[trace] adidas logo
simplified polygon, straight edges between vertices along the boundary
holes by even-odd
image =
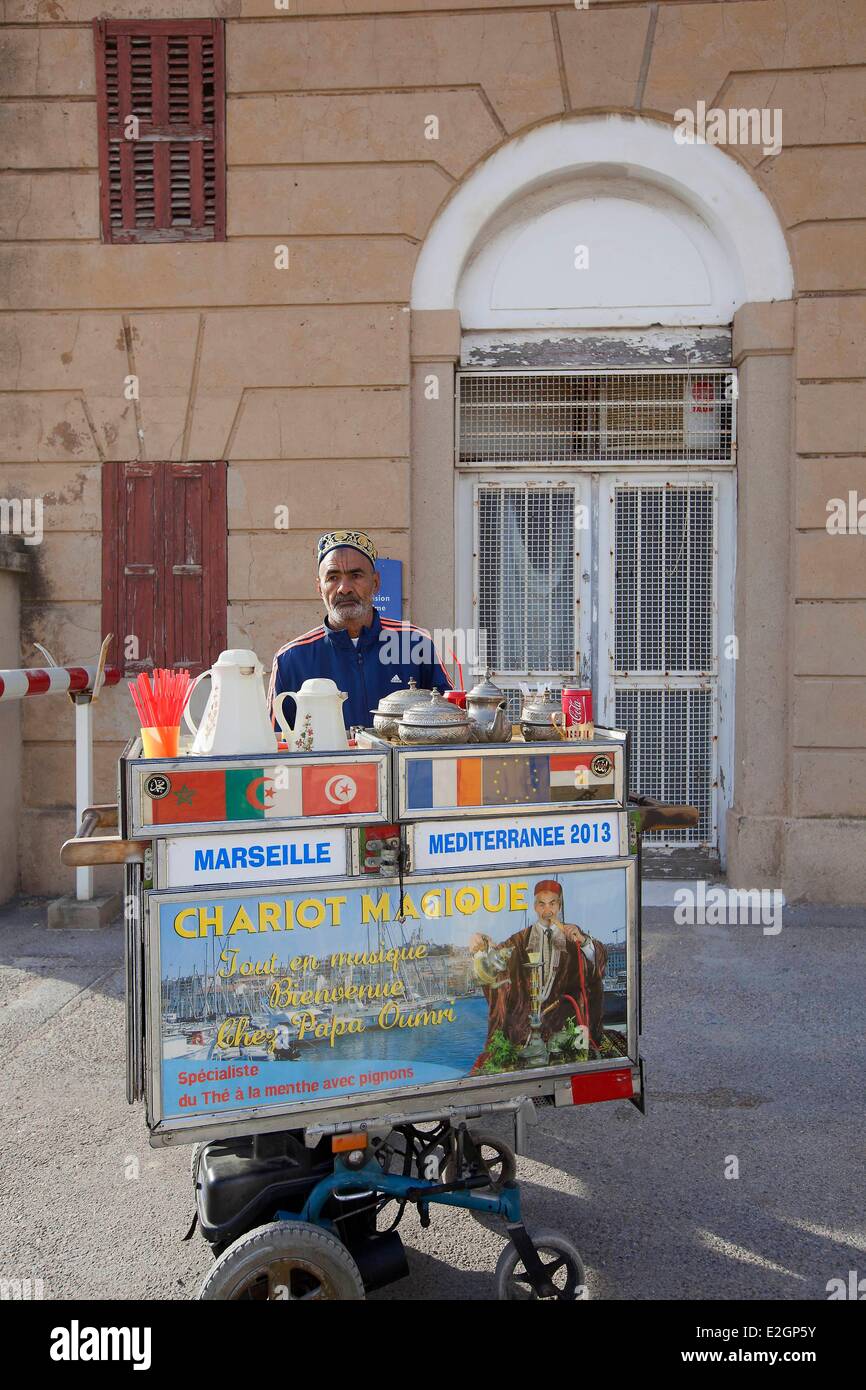
[[[395,674],[391,679],[391,684],[401,684],[401,677]]]

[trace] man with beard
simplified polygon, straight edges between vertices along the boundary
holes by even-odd
[[[284,691],[298,691],[305,679],[329,678],[349,697],[342,703],[345,727],[372,725],[372,712],[389,692],[407,687],[412,678],[421,689],[447,690],[453,685],[428,634],[408,621],[380,617],[372,602],[381,581],[374,565],[378,554],[370,537],[363,531],[342,531],[326,532],[317,542],[317,590],[327,610],[322,624],[283,645],[275,654],[268,695],[272,717],[274,697]],[[289,725],[295,725],[295,702],[287,698],[282,708]]]
[[[562,885],[556,880],[543,880],[535,884],[534,901],[536,921],[497,945],[488,936],[476,932],[469,941],[475,975],[483,985],[489,1009],[486,1047],[474,1066],[477,1072],[484,1064],[493,1035],[499,1030],[514,1047],[523,1048],[530,1037],[530,956],[540,965],[539,985],[542,1039],[546,1042],[570,1021],[587,1028],[591,1054],[598,1053],[603,1039],[603,981],[607,955],[604,945],[573,924],[564,924]]]

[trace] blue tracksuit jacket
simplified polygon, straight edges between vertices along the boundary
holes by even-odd
[[[316,677],[332,679],[349,696],[342,706],[346,729],[354,725],[372,727],[372,712],[386,695],[394,690],[407,687],[411,677],[423,689],[436,688],[443,691],[452,687],[452,682],[441,661],[429,634],[407,621],[384,618],[375,612],[370,628],[363,628],[356,649],[347,632],[332,630],[326,622],[286,644],[275,654],[268,695],[269,708],[273,717],[273,698],[283,691],[297,692],[304,680]],[[295,721],[295,701],[288,699],[283,704],[283,713],[291,726]]]

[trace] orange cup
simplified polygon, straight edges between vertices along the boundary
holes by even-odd
[[[173,727],[159,727],[141,728],[143,754],[145,758],[176,758],[179,753],[179,743],[180,729],[178,725]]]

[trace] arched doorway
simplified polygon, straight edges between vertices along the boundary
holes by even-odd
[[[598,722],[628,726],[633,733],[633,785],[649,794],[697,802],[702,814],[697,843],[725,857],[725,821],[733,790],[734,749],[737,382],[731,355],[731,320],[742,305],[790,298],[793,278],[784,238],[769,203],[738,163],[715,147],[678,145],[669,124],[609,115],[552,122],[504,145],[467,179],[438,216],[419,255],[413,287],[413,316],[460,315],[449,476],[433,468],[443,487],[453,485],[453,581],[455,627],[483,629],[495,678],[519,701],[520,684],[557,683],[575,672],[596,688]],[[416,394],[413,455],[429,463],[434,434],[443,441],[442,419],[418,407]],[[423,580],[425,541],[417,547],[416,583]],[[430,469],[420,479],[417,464],[412,487],[431,489]]]

